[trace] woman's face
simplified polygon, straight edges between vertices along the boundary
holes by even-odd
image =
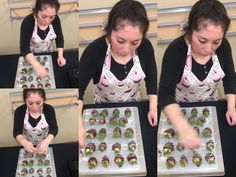
[[[135,26],[127,24],[125,24],[125,25],[116,31],[113,30],[111,34],[111,42],[112,50],[118,55],[122,57],[128,56],[129,55],[133,55],[134,51],[138,48],[142,40],[143,36],[142,31],[141,31],[139,26],[135,25]]]
[[[48,6],[44,6],[41,11],[38,11],[37,16],[38,23],[42,25],[47,26],[51,24],[51,23],[54,19],[56,15],[56,9],[53,7]]]
[[[191,37],[191,43],[193,52],[198,55],[204,57],[205,55],[205,57],[213,54],[213,53],[221,44],[224,33],[222,28],[220,25],[208,24],[206,27],[198,31],[194,30]]]
[[[37,93],[29,93],[27,98],[26,99],[27,108],[32,112],[41,112],[41,109],[43,105],[43,101],[44,102],[42,97]]]

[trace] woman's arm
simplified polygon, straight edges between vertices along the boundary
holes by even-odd
[[[148,117],[149,124],[152,126],[157,126],[157,122],[158,110],[158,96],[156,95],[148,95],[149,99],[149,109],[147,117]]]
[[[78,103],[79,103],[78,110],[78,133],[79,141],[79,145],[82,149],[85,145],[85,131],[83,121],[83,113],[82,115],[83,107],[83,100],[79,100]]]
[[[236,102],[236,95],[232,94],[226,94],[227,101],[227,105],[226,118],[227,121],[230,126],[236,125],[236,110],[235,106]]]
[[[165,114],[169,119],[171,122],[175,127],[178,133],[180,141],[183,145],[189,148],[198,148],[200,145],[200,139],[197,133],[188,123],[183,116],[181,112],[180,107],[177,103],[173,103],[166,106],[165,106],[163,110]]]

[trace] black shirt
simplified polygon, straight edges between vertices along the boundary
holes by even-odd
[[[21,53],[24,57],[25,56],[29,53],[31,53],[30,48],[30,40],[31,40],[34,29],[35,23],[35,19],[32,13],[31,15],[26,16],[23,21],[21,25],[20,34],[20,47]],[[56,35],[57,35],[56,40],[56,47],[59,48],[63,48],[64,46],[64,38],[62,32],[60,19],[59,18],[57,14],[51,24],[54,30]],[[39,37],[43,40],[46,36],[49,31],[49,27],[45,30],[41,30],[38,26],[38,33]]]
[[[163,58],[161,75],[160,79],[159,98],[159,104],[161,109],[168,105],[172,103],[176,103],[175,96],[175,92],[176,86],[180,81],[183,74],[188,48],[183,35],[173,41],[168,47],[164,54]],[[216,51],[219,61],[221,67],[225,74],[225,77],[222,79],[223,81],[224,90],[225,94],[236,94],[236,77],[230,44],[226,38],[224,38],[221,44]],[[201,81],[205,79],[213,64],[212,58],[204,65],[198,64],[193,58],[192,67],[192,71],[196,76]]]
[[[58,132],[58,128],[56,118],[55,112],[54,108],[50,105],[44,103],[43,108],[43,110],[42,110],[45,116],[46,122],[47,122],[49,126],[49,130],[48,134],[52,134],[54,137],[56,136]],[[24,120],[25,115],[27,108],[26,104],[24,104],[20,106],[15,110],[14,119],[13,136],[16,138],[17,135],[22,134],[23,134]],[[37,123],[33,123],[32,126],[36,124],[37,126]],[[30,122],[30,118],[29,116],[29,120]],[[41,117],[42,116],[38,117],[41,118]]]
[[[93,79],[93,83],[96,84],[99,82],[102,71],[103,65],[105,59],[107,48],[108,47],[104,35],[94,41],[86,48],[81,57],[79,64],[79,99],[83,100],[84,93],[90,80]],[[155,60],[154,51],[151,42],[146,38],[144,38],[141,43],[137,51],[142,69],[147,77],[145,78],[147,94],[152,94],[157,95],[157,69]],[[118,78],[116,79],[122,80],[126,77],[133,65],[133,60],[131,60],[125,65],[119,64],[112,58],[111,62],[111,66],[110,71]]]

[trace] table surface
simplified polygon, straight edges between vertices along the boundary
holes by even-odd
[[[69,51],[64,51],[64,57],[66,58],[67,62],[65,66],[61,67],[58,66],[57,61],[57,52],[45,53],[43,54],[47,54],[52,55],[53,66],[55,78],[56,86],[56,88],[72,88],[70,80],[68,75],[68,71],[72,69],[78,69],[78,50],[67,50]],[[18,61],[20,54],[14,54],[12,55],[1,55],[0,58],[1,63],[0,68],[0,88],[14,88],[14,85],[17,67]]]
[[[85,105],[84,108],[97,108],[120,107],[125,107],[134,106],[138,107],[142,134],[144,149],[146,163],[147,173],[147,177],[157,177],[157,127],[150,127],[147,119],[148,105],[148,101],[143,101],[141,102],[127,103],[97,104]],[[230,127],[228,125],[225,118],[225,114],[227,106],[226,101],[218,101],[216,102],[195,103],[181,104],[181,106],[186,107],[209,106],[216,106],[217,110],[218,118],[219,129],[221,140],[222,150],[225,169],[225,177],[233,177],[236,172],[235,163],[236,165],[236,126]],[[56,144],[52,145],[53,149],[56,168],[58,177],[70,177],[70,171],[68,167],[68,163],[75,160],[78,160],[78,147],[77,143],[66,143],[62,144]],[[16,168],[17,158],[18,160],[19,147],[8,147],[4,148],[0,148],[0,157],[3,161],[5,165],[0,165],[1,176],[14,176]]]
[[[70,163],[74,161],[78,161],[78,145],[77,141],[72,143],[66,143],[56,144],[50,145],[53,149],[54,158],[57,176],[58,177],[72,177],[71,171],[69,166],[69,162]],[[19,152],[20,148],[23,148],[18,146],[16,147],[8,147],[0,148],[0,157],[2,162],[1,163],[0,167],[1,177],[15,177],[15,174],[18,160]]]

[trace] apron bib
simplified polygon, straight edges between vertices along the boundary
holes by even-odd
[[[41,114],[41,119],[36,126],[37,127],[32,127],[30,123],[29,122],[29,114],[28,109],[27,109],[24,120],[24,124],[23,135],[28,141],[32,142],[33,145],[37,145],[38,144],[47,137],[49,129],[48,123],[47,122],[45,118],[45,116],[43,112]]]
[[[216,54],[214,52],[212,55],[213,64],[206,78],[202,81],[199,80],[194,74],[191,70],[192,68],[192,61],[191,46],[192,45],[188,44],[188,51],[185,65],[183,74],[181,80],[177,85],[176,88],[176,100],[179,102],[186,102],[207,101],[215,101],[219,99],[218,90],[218,84],[221,79],[225,76],[224,72],[221,67],[218,58]]]
[[[111,64],[111,44],[108,44],[108,46],[105,59],[103,66],[101,75],[99,83],[94,85],[94,89],[93,90],[95,101],[96,103],[109,102],[125,102],[136,101],[140,100],[140,85],[142,80],[146,77],[145,74],[142,69],[139,59],[138,54],[137,56],[134,52],[133,59],[133,63],[134,63],[130,71],[124,80],[118,80],[115,76],[110,70]]]
[[[37,53],[48,52],[52,51],[52,44],[53,42],[56,38],[57,37],[51,24],[49,26],[49,31],[45,39],[43,41],[38,35],[38,31],[37,20],[35,17],[35,24],[34,29],[31,40],[30,41],[30,49],[32,53]]]

